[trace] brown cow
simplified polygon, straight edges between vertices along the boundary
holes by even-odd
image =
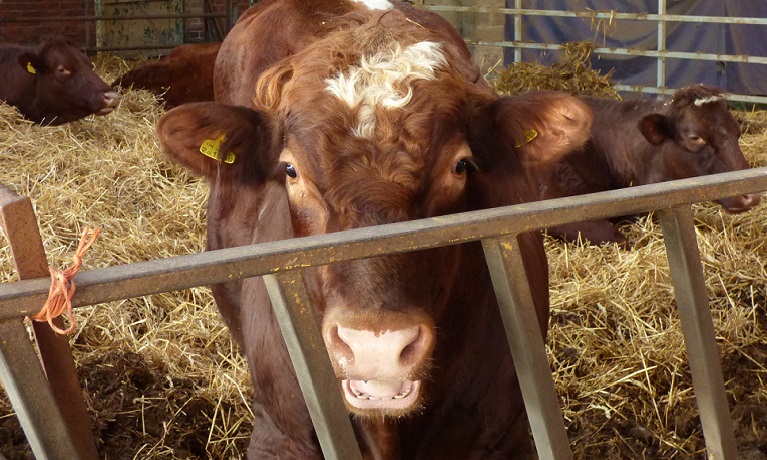
[[[11,105],[16,106],[24,117],[38,123],[48,125],[57,125],[74,121],[92,114],[105,115],[113,111],[119,104],[119,98],[117,92],[107,85],[93,70],[93,65],[86,55],[71,41],[63,37],[52,37],[45,40],[37,47],[8,44],[0,44],[0,99]]]
[[[564,157],[540,182],[540,198],[545,199],[576,195],[745,169],[749,167],[739,146],[740,129],[737,122],[726,106],[725,100],[717,89],[702,85],[692,85],[677,91],[668,102],[652,100],[620,101],[595,98],[584,98],[595,114],[591,137],[585,148]],[[581,237],[595,244],[611,242],[627,245],[626,237],[608,220],[568,224],[548,229],[549,234],[567,240],[576,240],[580,231]],[[760,202],[760,194],[749,194],[718,200],[726,212],[735,213],[747,211]]]
[[[225,40],[219,53],[214,80],[217,101],[181,105],[165,114],[156,127],[163,149],[175,160],[209,179],[211,189],[208,205],[208,249],[228,248],[531,201],[536,197],[527,172],[585,142],[592,117],[584,103],[566,94],[548,93],[500,98],[481,78],[461,37],[437,14],[388,0],[343,1],[266,0],[247,10]],[[329,356],[365,458],[530,458],[533,454],[520,389],[480,243],[467,244],[347,262],[304,270],[305,284],[319,321]],[[249,362],[254,390],[254,426],[248,458],[315,459],[322,455],[262,279],[252,278],[213,287],[216,304]],[[539,231],[518,236],[542,333],[546,333],[549,312],[547,263]],[[525,133],[534,130],[538,137],[525,144]]]
[[[210,101],[214,100],[213,85],[213,70],[221,42],[200,44],[185,44],[173,48],[169,54],[159,59],[146,62],[141,64],[127,72],[114,82],[112,86],[130,87],[147,90],[163,98],[165,108],[170,109],[182,104],[191,102]]]

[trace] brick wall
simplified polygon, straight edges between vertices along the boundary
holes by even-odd
[[[60,34],[70,37],[77,43],[85,45],[92,44],[87,42],[88,28],[92,30],[93,26],[80,21],[61,21],[51,22],[36,21],[32,22],[0,22],[0,42],[36,43],[44,36],[55,34]],[[18,18],[31,19],[43,17],[64,17],[94,15],[94,0],[0,0],[0,21],[9,18]]]

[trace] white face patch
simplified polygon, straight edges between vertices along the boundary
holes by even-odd
[[[715,102],[719,101],[723,99],[721,96],[708,96],[710,97],[703,98],[699,98],[694,101],[694,105],[698,107],[700,107],[706,104]]]
[[[375,128],[375,107],[379,105],[388,109],[400,108],[406,106],[412,98],[412,90],[410,83],[416,80],[434,80],[435,69],[446,64],[446,60],[439,43],[424,41],[409,46],[403,49],[399,45],[393,50],[380,52],[368,57],[362,57],[359,67],[353,67],[345,74],[340,73],[334,78],[326,80],[327,90],[352,108],[358,108],[358,126],[354,131],[355,135],[364,138],[371,138]],[[404,94],[402,88],[406,88]]]
[[[352,0],[358,3],[360,3],[366,6],[372,10],[385,10],[392,9],[394,5],[387,0]]]

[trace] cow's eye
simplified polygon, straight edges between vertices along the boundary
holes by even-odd
[[[468,163],[466,159],[461,159],[456,162],[453,167],[453,173],[459,175],[461,175],[465,173],[468,169]]]
[[[297,171],[294,165],[289,163],[287,163],[285,167],[285,171],[288,177],[293,178],[297,178]]]
[[[699,145],[704,145],[707,143],[706,140],[699,136],[694,134],[690,134],[692,135],[688,135],[688,140],[693,143]]]
[[[72,72],[62,65],[59,65],[56,69],[56,71],[59,75],[66,76],[70,74]]]

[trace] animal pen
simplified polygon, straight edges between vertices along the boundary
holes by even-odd
[[[724,382],[690,205],[733,195],[767,190],[767,167],[757,169],[576,197],[526,204],[247,247],[165,258],[85,271],[76,276],[77,291],[72,303],[78,307],[255,276],[264,275],[326,458],[359,459],[359,452],[313,316],[305,315],[307,298],[300,281],[300,270],[308,267],[447,245],[481,241],[499,301],[538,453],[541,458],[571,458],[568,440],[544,345],[537,330],[525,277],[515,242],[516,234],[565,223],[658,210],[694,386],[708,457],[735,459],[738,453],[724,388]],[[39,366],[38,353],[27,331],[23,318],[39,311],[49,292],[46,263],[30,201],[8,190],[0,191],[0,223],[9,242],[21,281],[0,284],[0,376],[36,458],[97,458],[74,377],[66,339],[52,333],[45,324],[34,326],[44,367]],[[742,94],[731,99],[762,103],[763,99]],[[668,92],[660,80],[657,88],[641,88],[648,92]],[[517,8],[497,10],[509,14],[527,14]],[[470,9],[481,11],[480,7],[451,7],[458,11]],[[659,49],[654,55],[660,60],[668,55]],[[514,43],[519,47],[537,45]],[[53,375],[68,375],[56,380]]]
[[[264,276],[326,459],[361,458],[320,334],[301,279],[300,270],[313,266],[474,241],[482,241],[519,378],[538,454],[541,458],[564,459],[571,457],[558,402],[516,240],[517,234],[569,222],[619,216],[654,210],[659,213],[707,448],[710,458],[736,459],[738,454],[728,408],[716,342],[690,208],[692,203],[767,189],[767,167],[595,194],[352,230],[332,234],[222,250],[87,271],[76,276],[77,290],[72,306],[82,306],[255,276]],[[66,401],[57,401],[50,385],[68,385],[72,382],[48,382],[22,320],[43,305],[51,284],[48,278],[21,281],[0,286],[0,332],[0,376],[13,403],[36,458],[95,458],[92,445],[83,445],[83,433],[73,436],[72,427],[88,426],[81,420],[65,419],[61,412],[71,415],[78,412],[69,408],[76,393],[68,393]],[[28,259],[35,246],[35,232],[26,227],[35,220],[28,203],[6,190],[0,198],[0,215],[20,272],[42,261]]]

